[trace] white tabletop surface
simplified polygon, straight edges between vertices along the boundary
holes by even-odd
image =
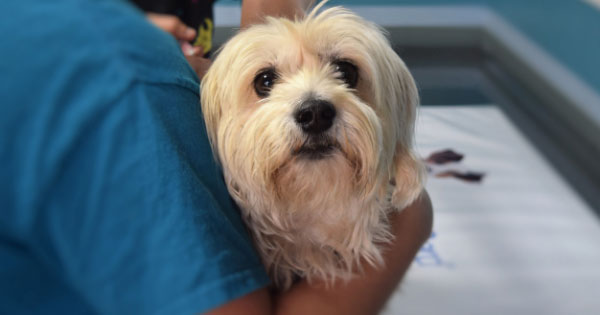
[[[445,167],[462,171],[468,170],[486,173],[481,183],[469,183],[453,178],[430,177],[427,186],[435,208],[434,235],[419,253],[405,279],[388,304],[384,314],[413,314],[417,315],[440,314],[478,314],[544,315],[563,314],[600,314],[600,221],[592,211],[523,136],[498,108],[491,106],[438,107],[422,107],[417,127],[417,143],[419,152],[425,157],[435,151],[449,148],[465,155],[461,162]]]

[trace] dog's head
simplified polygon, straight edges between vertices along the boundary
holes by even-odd
[[[252,26],[233,37],[221,50],[202,82],[202,108],[212,146],[223,166],[230,191],[237,201],[247,205],[272,204],[285,201],[282,211],[293,211],[290,204],[302,200],[306,209],[306,198],[316,207],[326,199],[341,199],[356,196],[366,199],[381,197],[389,191],[389,183],[393,184],[393,204],[403,207],[417,196],[421,189],[421,167],[413,153],[412,146],[418,95],[414,81],[404,63],[392,49],[379,27],[338,6],[319,13],[314,10],[305,18],[297,21],[269,18],[265,24]]]

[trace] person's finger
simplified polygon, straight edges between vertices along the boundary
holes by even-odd
[[[181,49],[185,56],[193,56],[194,54],[194,49],[192,45],[189,42],[185,41],[181,41],[180,44]]]
[[[192,40],[196,37],[196,31],[192,28],[189,27],[182,22],[178,19],[176,19],[180,22],[175,25],[175,30],[172,34],[174,35],[176,39],[181,40],[191,41]]]
[[[202,46],[194,46],[189,43],[184,41],[185,42],[180,42],[180,46],[185,56],[192,56],[203,57],[204,55],[204,51]]]
[[[187,26],[177,17],[172,15],[161,14],[153,13],[148,13],[147,18],[154,24],[158,27],[167,32],[173,35],[176,39],[189,41],[194,39],[196,35],[196,31],[194,29]]]

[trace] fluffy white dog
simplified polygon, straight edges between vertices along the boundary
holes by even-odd
[[[268,18],[267,23],[250,27],[233,37],[222,49],[202,82],[202,109],[211,143],[224,169],[224,175],[229,191],[240,207],[262,259],[276,286],[282,289],[288,288],[296,277],[323,279],[327,284],[338,278],[347,279],[360,268],[362,260],[375,266],[382,262],[382,248],[391,238],[387,218],[390,211],[400,211],[421,194],[424,177],[423,167],[413,151],[413,137],[418,95],[414,81],[404,63],[392,49],[381,30],[375,25],[342,8],[331,8],[318,13],[318,7],[300,21]]]

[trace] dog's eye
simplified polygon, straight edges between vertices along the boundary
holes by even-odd
[[[349,88],[355,88],[357,84],[358,80],[358,70],[356,66],[351,63],[347,61],[337,61],[333,63],[336,73],[339,73],[339,78],[347,84]]]
[[[262,71],[255,77],[254,82],[254,87],[256,94],[260,97],[267,97],[272,89],[275,83],[278,78],[278,76],[274,69],[266,69]]]

